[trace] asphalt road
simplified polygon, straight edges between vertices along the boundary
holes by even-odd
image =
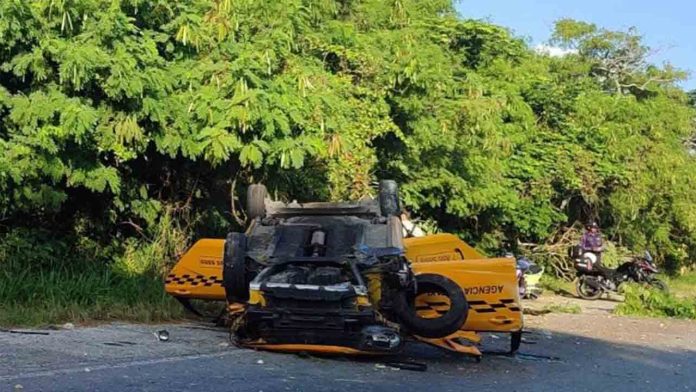
[[[29,335],[0,332],[0,391],[183,391],[190,390],[213,391],[422,391],[499,390],[526,391],[685,391],[696,390],[696,322],[637,319],[613,316],[600,307],[587,309],[581,314],[553,314],[525,318],[529,329],[518,356],[485,355],[480,364],[466,357],[449,354],[421,344],[411,344],[401,358],[428,364],[425,372],[398,370],[386,365],[387,358],[360,359],[303,357],[290,354],[278,354],[233,348],[229,345],[226,332],[198,324],[154,325],[115,324],[70,330],[46,331],[49,335]],[[508,343],[506,335],[486,335],[484,350],[502,350]],[[159,342],[153,333],[160,328],[170,332],[170,342]]]

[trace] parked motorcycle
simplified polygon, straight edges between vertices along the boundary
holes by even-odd
[[[654,276],[659,272],[650,253],[646,251],[643,257],[636,257],[614,269],[604,267],[597,265],[597,255],[590,252],[583,253],[579,246],[571,249],[571,256],[574,261],[574,265],[577,272],[576,289],[578,296],[584,299],[593,300],[599,299],[603,293],[618,292],[622,284],[629,282],[642,283],[664,291],[668,291],[667,284]]]
[[[537,299],[542,292],[542,290],[539,285],[540,279],[543,274],[544,269],[525,257],[521,257],[516,260],[516,264],[518,283],[519,294],[521,298],[528,299]]]

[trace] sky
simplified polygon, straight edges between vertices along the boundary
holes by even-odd
[[[598,26],[616,30],[625,30],[631,27],[636,27],[650,47],[657,51],[650,59],[651,63],[661,64],[666,61],[679,68],[691,72],[690,79],[681,84],[688,90],[696,89],[696,1],[692,0],[499,0],[457,0],[456,5],[459,12],[464,18],[484,19],[509,28],[518,36],[529,38],[533,46],[546,43],[550,37],[555,20],[567,17],[597,24]]]

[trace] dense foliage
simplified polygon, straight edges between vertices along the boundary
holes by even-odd
[[[625,301],[616,307],[615,313],[622,315],[632,315],[652,317],[667,317],[696,320],[696,298],[690,297],[678,297],[669,293],[650,289],[636,285],[624,286]]]
[[[190,236],[222,234],[242,221],[238,196],[250,182],[264,181],[278,197],[306,199],[351,198],[372,194],[376,178],[394,178],[401,183],[405,205],[416,214],[491,251],[505,239],[520,243],[550,243],[576,222],[596,217],[612,241],[636,250],[647,247],[672,267],[693,263],[696,255],[696,161],[686,147],[694,134],[694,106],[675,82],[684,75],[670,67],[648,64],[649,51],[634,31],[614,32],[571,20],[558,22],[553,43],[573,50],[563,58],[540,54],[500,26],[459,17],[447,0],[273,0],[7,0],[0,2],[0,231],[5,238],[30,237],[53,239],[82,257],[113,262],[124,272],[149,269],[142,260],[167,257],[180,250]]]

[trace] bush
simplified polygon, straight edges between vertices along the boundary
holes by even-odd
[[[541,287],[546,290],[550,291],[556,294],[573,293],[573,286],[569,281],[558,278],[551,274],[545,273],[541,278],[540,283]]]
[[[60,323],[68,321],[75,322],[121,320],[144,322],[164,321],[182,317],[183,313],[179,304],[164,292],[160,271],[164,263],[163,251],[155,252],[161,241],[130,241],[124,246],[117,244],[102,247],[84,236],[51,237],[45,230],[15,229],[0,238],[0,325],[6,326],[25,325],[31,326]],[[146,268],[124,271],[121,255],[127,255]]]
[[[187,211],[179,211],[169,206],[156,222],[149,226],[148,230],[141,232],[141,238],[128,238],[123,241],[122,249],[113,259],[112,269],[119,274],[126,276],[136,276],[147,274],[163,276],[175,263],[180,255],[184,253],[190,243],[191,235],[189,225],[190,219],[187,215]]]
[[[105,7],[100,0],[66,1],[0,1],[0,219],[3,227],[42,226],[58,232],[76,225],[82,217],[101,235],[97,240],[106,248],[114,235],[140,238],[137,227],[147,230],[164,212],[166,203],[180,203],[224,223],[214,228],[228,227],[240,206],[236,197],[251,183],[264,181],[273,195],[299,200],[353,198],[374,195],[373,181],[379,177],[399,180],[404,205],[443,230],[460,234],[482,250],[496,249],[504,242],[547,244],[558,230],[593,216],[598,218],[608,237],[632,247],[657,249],[656,258],[677,267],[696,257],[696,195],[693,191],[696,163],[683,144],[693,137],[694,108],[677,82],[682,74],[671,67],[648,66],[647,51],[636,31],[618,32],[567,20],[557,24],[554,36],[561,44],[585,49],[575,55],[554,58],[540,53],[499,25],[459,17],[452,0],[370,1],[255,1],[232,6],[230,1],[179,1],[171,8],[162,1],[122,0]],[[625,62],[620,55],[627,45],[639,49],[637,63],[613,85],[598,71],[606,61]],[[134,262],[135,244],[123,263],[124,271],[149,268]],[[221,237],[225,232],[206,229]]]
[[[625,298],[624,302],[616,307],[615,312],[621,315],[631,315],[653,317],[670,317],[684,319],[696,319],[696,298],[678,298],[671,294],[633,284],[625,286],[624,290]]]

